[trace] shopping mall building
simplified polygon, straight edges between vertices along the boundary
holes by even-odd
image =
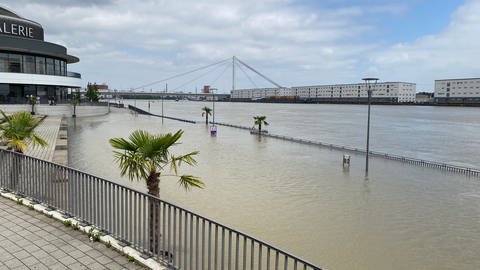
[[[65,102],[67,99],[67,93],[73,89],[78,89],[82,86],[82,82],[80,74],[68,71],[68,64],[80,62],[78,57],[67,54],[67,50],[64,46],[44,41],[44,31],[42,26],[38,23],[21,17],[15,13],[7,9],[0,6],[0,104],[21,104],[27,102],[27,97],[34,95],[39,97],[41,103],[47,103],[49,98],[54,98],[58,102]]]

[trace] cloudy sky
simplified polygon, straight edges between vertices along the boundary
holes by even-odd
[[[136,88],[193,69],[236,56],[283,86],[360,82],[364,76],[380,77],[381,81],[404,81],[417,83],[417,91],[432,91],[435,78],[480,77],[480,0],[407,0],[399,1],[377,0],[231,0],[183,0],[179,1],[153,0],[138,1],[126,0],[6,0],[1,3],[24,17],[38,22],[44,26],[46,41],[62,44],[68,48],[69,54],[80,57],[80,62],[69,66],[70,71],[80,72],[85,82],[107,82],[113,90]],[[169,90],[193,91],[205,84],[210,84],[227,93],[231,88],[231,64],[224,63],[206,70],[168,81]],[[262,87],[273,86],[245,68],[237,67],[237,88]],[[160,83],[138,89],[146,91],[164,89],[165,83]]]

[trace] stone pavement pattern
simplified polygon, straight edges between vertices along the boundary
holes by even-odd
[[[52,161],[54,155],[57,137],[59,132],[62,117],[58,116],[47,116],[35,129],[36,134],[38,135],[48,142],[48,146],[44,147],[37,146],[33,147],[29,144],[25,153],[26,155],[49,161]]]
[[[66,227],[59,221],[46,216],[8,199],[0,197],[0,270],[9,269],[145,269],[144,267],[129,261],[126,257],[115,251],[106,247],[102,242],[90,242],[88,236],[81,232],[73,230],[72,227]]]

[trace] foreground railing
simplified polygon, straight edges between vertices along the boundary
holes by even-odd
[[[0,187],[43,203],[65,214],[70,215],[85,223],[92,224],[104,232],[132,246],[146,255],[164,261],[173,269],[287,269],[321,269],[316,266],[260,240],[192,212],[149,195],[71,168],[8,151],[0,150]]]

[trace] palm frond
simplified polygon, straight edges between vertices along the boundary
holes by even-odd
[[[2,134],[0,136],[0,140],[4,141],[10,149],[14,149],[15,151],[22,152],[26,150],[28,141],[31,141],[34,147],[37,146],[46,146],[48,143],[34,132],[35,127],[39,124],[41,120],[32,116],[30,113],[24,112],[17,112],[10,116],[6,115],[6,113],[0,110],[0,112],[5,120],[5,123],[0,125],[0,130],[2,130]]]
[[[189,175],[183,175],[179,177],[178,184],[186,190],[190,190],[190,188],[194,187],[203,189],[205,186],[204,182],[199,178],[195,176]]]

